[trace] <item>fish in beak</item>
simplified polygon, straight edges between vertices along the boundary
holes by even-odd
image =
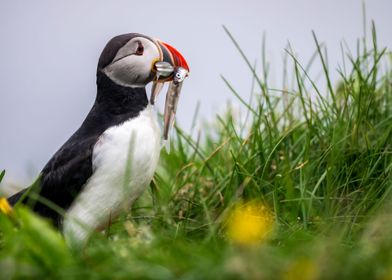
[[[185,59],[178,50],[164,42],[157,40],[156,41],[161,52],[161,59],[154,64],[153,69],[156,74],[152,87],[150,102],[153,106],[155,104],[155,100],[162,89],[165,82],[169,82],[168,90],[166,96],[164,111],[164,122],[163,139],[167,141],[170,130],[174,123],[177,106],[183,82],[189,74],[189,67]]]

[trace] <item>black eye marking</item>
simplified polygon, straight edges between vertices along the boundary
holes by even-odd
[[[138,46],[136,50],[136,53],[134,54],[139,55],[143,55],[144,49],[144,48],[141,42],[139,40],[138,42]]]
[[[109,65],[105,66],[105,68],[127,57],[132,55],[136,55],[140,56],[143,55],[144,51],[144,47],[141,41],[137,41],[138,45],[138,46],[135,52],[129,53],[117,58],[118,59],[114,59]]]

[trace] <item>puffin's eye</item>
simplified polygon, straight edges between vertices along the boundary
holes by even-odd
[[[143,55],[144,49],[144,48],[141,42],[139,40],[138,42],[138,46],[136,50],[136,55]]]

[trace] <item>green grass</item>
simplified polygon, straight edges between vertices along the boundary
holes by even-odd
[[[129,213],[123,215],[105,234],[97,233],[82,252],[70,252],[61,235],[42,220],[23,208],[17,209],[12,218],[0,214],[0,278],[36,278],[181,279],[392,279],[392,199],[391,195],[392,179],[392,89],[391,52],[378,46],[374,25],[371,39],[358,40],[358,48],[355,55],[343,47],[344,59],[341,67],[337,67],[339,81],[331,81],[325,49],[314,34],[315,54],[307,65],[300,64],[291,48],[287,49],[283,89],[274,89],[269,83],[268,62],[263,54],[261,70],[255,69],[229,31],[225,30],[248,66],[253,79],[254,88],[250,100],[245,100],[229,81],[221,76],[242,107],[242,116],[229,106],[226,113],[203,127],[202,133],[193,130],[193,137],[177,127],[171,146],[171,153],[162,152],[160,166],[149,189]],[[275,218],[274,230],[264,242],[250,246],[235,245],[226,237],[224,224],[231,209],[240,202],[255,199],[261,201],[270,208]],[[309,69],[318,61],[324,82],[313,81]],[[325,83],[326,89],[316,86]]]

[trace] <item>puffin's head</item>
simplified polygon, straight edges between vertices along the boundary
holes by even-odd
[[[173,72],[176,67],[181,67],[185,69],[189,72],[189,68],[187,63],[183,56],[173,47],[161,41],[141,34],[134,33],[130,33],[117,36],[111,39],[107,44],[101,54],[98,64],[98,71],[102,72],[116,84],[127,87],[143,87],[150,82],[154,80],[160,82],[171,81],[173,78]]]
[[[154,104],[157,96],[163,86],[164,82],[170,82],[166,98],[164,113],[164,139],[168,139],[168,134],[170,129],[173,124],[183,80],[188,76],[189,70],[188,64],[182,55],[173,47],[161,41],[141,34],[134,33],[130,33],[113,37],[105,47],[99,59],[97,71],[102,73],[118,85],[131,88],[138,87],[145,87],[149,82],[153,81],[150,103]]]

